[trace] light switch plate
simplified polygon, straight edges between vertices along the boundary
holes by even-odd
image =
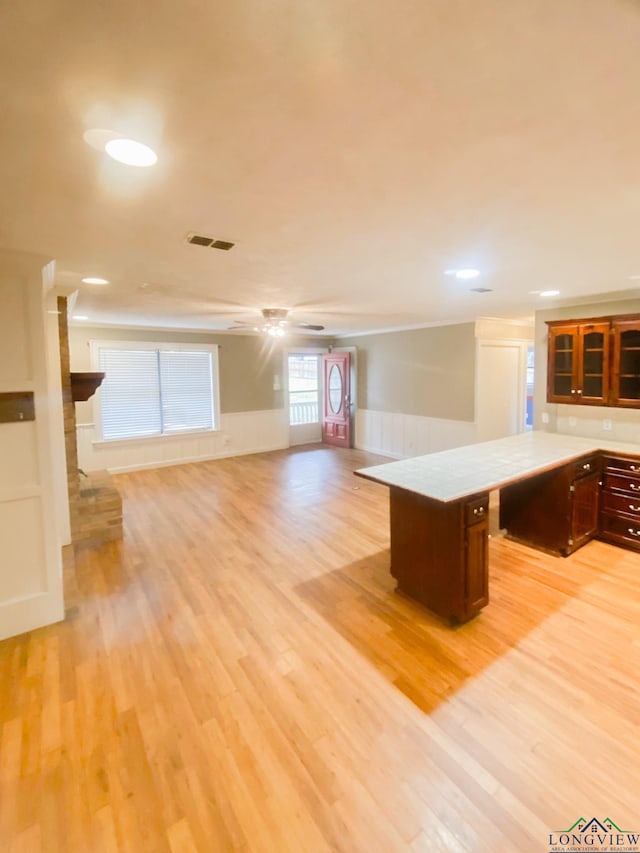
[[[549,423],[549,415],[547,412],[543,412],[541,417],[542,423],[547,424]]]
[[[612,429],[612,423],[611,419],[603,419],[602,426],[604,431],[611,431]]]

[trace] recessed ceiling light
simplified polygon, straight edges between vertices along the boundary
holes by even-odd
[[[98,151],[105,152],[114,159],[128,165],[143,167],[154,165],[158,159],[156,153],[148,146],[135,140],[123,137],[122,134],[105,128],[89,128],[83,135],[85,142]]]
[[[81,321],[83,320],[87,320],[89,319],[88,315],[72,315],[72,319]]]
[[[104,285],[109,284],[109,280],[103,278],[97,277],[86,277],[82,278],[82,282],[86,284],[97,285]]]
[[[542,297],[551,297],[556,296],[560,294],[560,290],[544,290],[546,291],[541,291],[539,295]]]
[[[458,279],[463,280],[468,280],[477,278],[480,274],[479,270],[472,268],[462,268],[458,269],[454,269],[446,270],[445,274],[454,276]]]
[[[138,167],[148,167],[154,165],[158,159],[156,153],[148,146],[135,140],[124,138],[118,138],[107,141],[105,145],[105,150],[107,154],[117,161],[127,165]]]

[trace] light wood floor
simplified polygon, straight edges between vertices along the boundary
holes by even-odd
[[[579,817],[611,818],[624,829],[640,829],[640,556],[596,541],[567,559],[554,558],[499,539],[491,541],[491,604],[478,618],[454,631],[394,592],[389,570],[387,489],[352,477],[351,470],[375,459],[362,453],[316,447],[129,474],[115,478],[125,503],[125,541],[79,553],[67,579],[67,622],[0,643],[0,849],[2,853],[140,851],[265,851],[385,853],[396,851],[490,851],[500,853],[548,850],[548,832],[568,828]]]

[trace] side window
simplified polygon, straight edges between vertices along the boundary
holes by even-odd
[[[97,368],[105,373],[99,396],[97,420],[103,440],[119,440],[218,429],[218,387],[217,346],[186,346],[166,344],[92,342],[92,352]]]
[[[289,422],[291,426],[306,424],[319,423],[319,412],[320,376],[318,355],[290,354],[288,358],[289,415]]]

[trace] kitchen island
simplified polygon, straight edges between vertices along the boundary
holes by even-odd
[[[390,488],[391,573],[397,579],[399,589],[454,625],[477,614],[489,601],[488,574],[488,519],[489,491],[501,489],[501,523],[511,538],[565,556],[596,535],[627,547],[640,548],[640,445],[533,431],[506,438],[364,468],[354,473]],[[608,504],[600,506],[600,494],[603,484],[612,497]],[[637,505],[632,498],[638,492]]]

